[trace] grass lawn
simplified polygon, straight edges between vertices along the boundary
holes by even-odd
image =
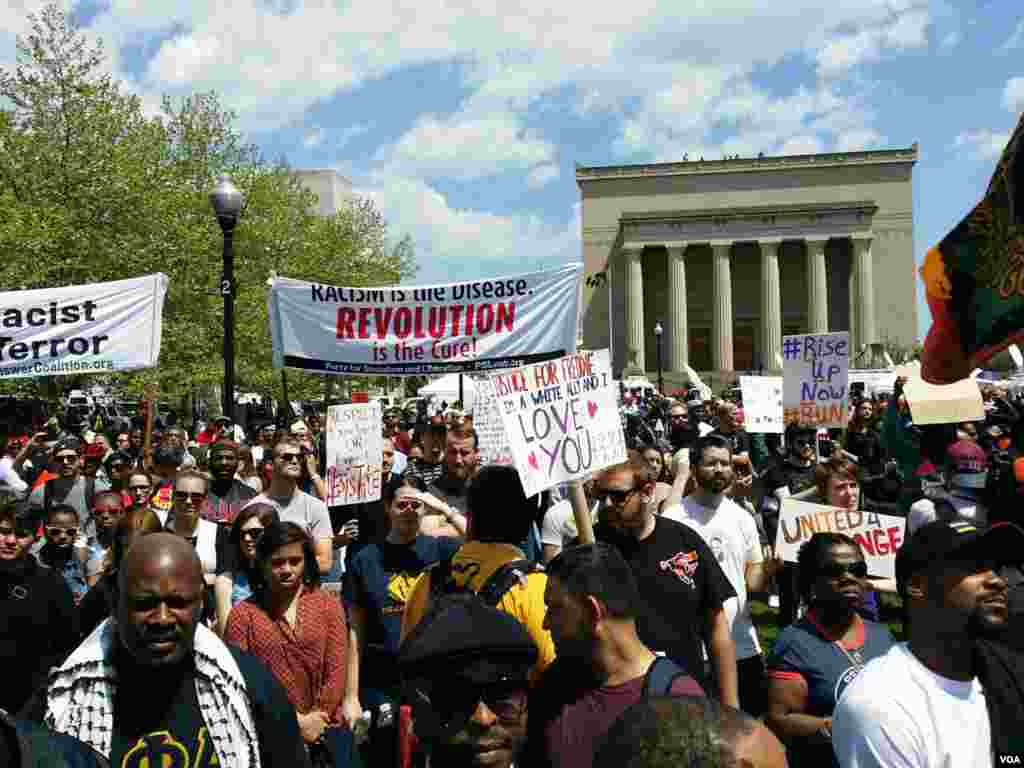
[[[760,600],[750,601],[752,619],[764,652],[766,656],[770,653],[779,632],[776,621],[777,609],[769,607],[767,603]],[[898,641],[903,640],[900,600],[896,595],[880,594],[880,605],[881,621],[887,624],[894,638]]]

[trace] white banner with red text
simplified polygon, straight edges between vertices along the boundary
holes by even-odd
[[[273,343],[274,365],[331,374],[426,375],[507,369],[560,357],[576,349],[582,264],[571,264],[556,270],[435,285],[351,288],[279,278],[273,280],[268,302]]]

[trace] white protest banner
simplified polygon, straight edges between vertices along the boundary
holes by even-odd
[[[849,341],[847,332],[783,336],[784,380],[784,419],[787,424],[796,421],[803,425],[819,427],[845,427],[848,419],[848,393]]]
[[[331,406],[327,408],[326,431],[326,466],[327,506],[335,506],[379,500],[381,496],[381,466],[383,458],[382,415],[380,401],[365,403]]]
[[[967,378],[948,385],[933,385],[918,377],[910,377],[904,384],[904,393],[915,425],[958,423],[968,421],[983,421],[986,417],[982,396],[977,379]]]
[[[842,533],[854,539],[860,547],[868,567],[868,575],[883,578],[895,578],[895,554],[904,541],[906,518],[864,511],[853,511],[786,498],[782,501],[775,545],[775,553],[786,562],[795,563],[801,545],[817,532]]]
[[[169,282],[166,274],[103,283],[0,293],[0,379],[125,371],[156,367],[161,345],[163,303]]]
[[[617,392],[614,386],[608,349],[571,355],[551,361],[491,375],[515,464],[528,496],[625,460],[626,446],[617,404]]]
[[[749,433],[784,433],[783,413],[783,378],[778,376],[739,376],[743,405],[744,429]]]
[[[422,375],[509,369],[562,356],[576,349],[581,263],[549,271],[428,286],[347,288],[275,277],[270,291],[269,313],[273,342],[274,365],[335,374]]]
[[[479,449],[479,462],[481,466],[492,464],[514,465],[514,460],[493,384],[488,378],[472,382],[476,389],[476,396],[473,411],[473,427],[478,436]]]
[[[898,371],[894,369],[858,369],[849,371],[848,378],[849,384],[861,383],[864,385],[865,395],[870,396],[882,392],[893,393]]]

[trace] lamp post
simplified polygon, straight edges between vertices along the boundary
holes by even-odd
[[[243,204],[243,195],[227,176],[221,176],[210,194],[210,200],[223,234],[223,270],[219,287],[224,303],[224,327],[223,346],[224,370],[223,414],[234,420],[234,301],[235,287],[232,243],[234,229],[237,223]]]
[[[663,378],[662,353],[662,343],[663,327],[659,320],[655,325],[653,330],[656,337],[656,341],[658,376],[658,386],[659,394],[664,395]]]

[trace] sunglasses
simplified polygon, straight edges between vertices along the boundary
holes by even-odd
[[[68,464],[77,462],[79,458],[76,454],[72,454],[58,456],[54,459],[60,463],[68,463]]]
[[[287,463],[300,462],[302,457],[302,453],[286,453],[282,454],[279,454],[277,458],[282,462]]]
[[[462,728],[472,717],[480,702],[484,703],[498,719],[506,723],[516,723],[524,712],[527,700],[528,683],[524,681],[502,680],[495,683],[484,685],[461,681],[446,680],[442,688],[434,689],[429,683],[413,684],[410,692],[415,706],[429,709],[444,732],[453,733]]]
[[[830,579],[838,579],[843,577],[849,575],[857,579],[863,579],[867,577],[868,571],[866,563],[861,561],[850,563],[829,563],[822,567],[822,574]]]
[[[599,489],[596,494],[597,500],[606,501],[615,505],[621,505],[626,503],[640,488],[635,487],[627,490],[609,489]]]
[[[56,526],[46,526],[45,529],[46,536],[49,538],[57,538],[63,535],[73,538],[77,537],[79,530],[77,527],[72,527],[64,528]]]
[[[206,493],[191,493],[174,491],[173,496],[174,500],[179,501],[186,501],[201,502],[206,499],[207,495]]]
[[[422,502],[415,500],[405,500],[403,501],[399,501],[395,503],[396,508],[401,511],[414,511],[422,507]]]
[[[240,536],[244,539],[250,539],[257,541],[264,535],[264,530],[261,526],[260,528],[255,528],[243,529]]]

